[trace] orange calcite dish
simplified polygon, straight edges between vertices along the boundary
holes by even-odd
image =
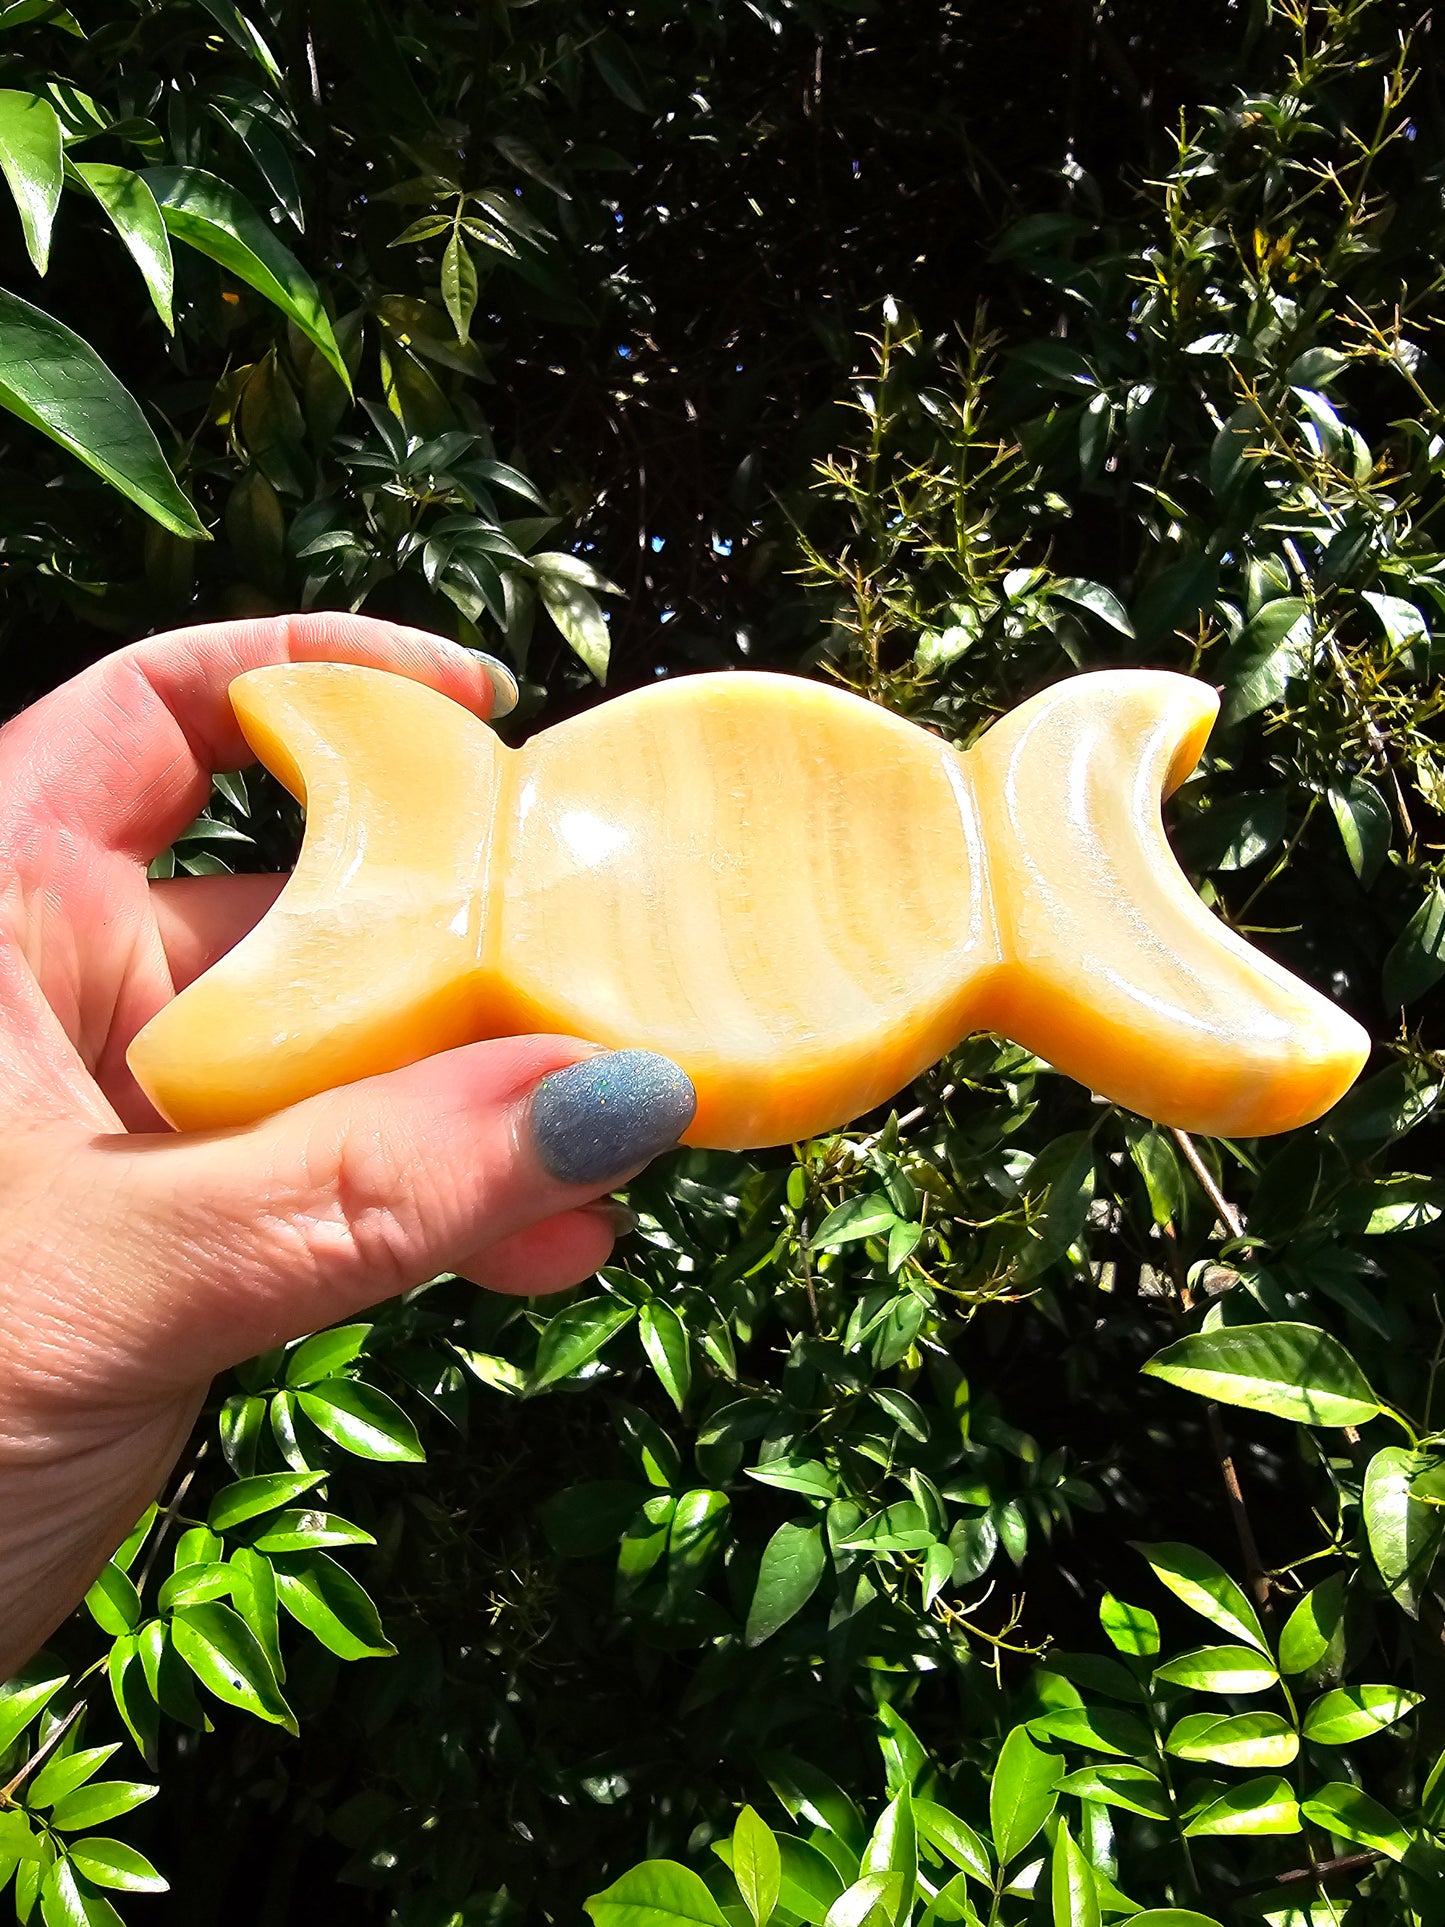
[[[306,807],[306,832],[296,871],[256,929],[148,1023],[130,1048],[131,1069],[165,1118],[186,1131],[244,1123],[318,1092],[478,1039],[540,1031],[665,1053],[691,1075],[699,1100],[688,1143],[738,1149],[785,1143],[846,1124],[893,1094],[974,1031],[1000,1032],[1111,1100],[1164,1124],[1227,1137],[1284,1131],[1319,1116],[1349,1087],[1367,1055],[1368,1037],[1343,1011],[1234,935],[1200,901],[1170,853],[1159,804],[1193,769],[1217,712],[1214,691],[1182,675],[1134,669],[1080,674],[1025,702],[962,754],[936,735],[844,691],[790,676],[730,672],[683,678],[616,699],[511,749],[469,711],[417,682],[361,667],[311,663],[254,670],[231,685],[232,700],[250,746]]]

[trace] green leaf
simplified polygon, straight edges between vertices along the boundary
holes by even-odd
[[[820,1526],[786,1523],[775,1531],[764,1550],[746,1622],[745,1643],[749,1648],[760,1644],[796,1615],[816,1590],[826,1566]]]
[[[779,1899],[782,1906],[805,1922],[822,1924],[829,1909],[843,1891],[844,1880],[832,1863],[818,1848],[792,1836],[784,1835],[778,1841],[780,1856],[780,1882]]]
[[[76,1842],[69,1848],[70,1858],[81,1873],[97,1886],[119,1891],[139,1893],[159,1893],[169,1891],[169,1886],[145,1856],[121,1841],[100,1836]]]
[[[1128,1918],[1127,1927],[1221,1927],[1216,1918],[1193,1910],[1169,1907],[1160,1909],[1150,1909],[1132,1914]]]
[[[992,1883],[992,1868],[987,1848],[977,1834],[961,1819],[939,1803],[930,1800],[914,1798],[913,1811],[918,1840],[937,1856],[945,1858],[985,1886]]]
[[[636,1307],[609,1297],[596,1297],[574,1303],[552,1317],[541,1335],[530,1389],[534,1391],[572,1375],[596,1356],[612,1337],[636,1316]]]
[[[1367,889],[1372,885],[1388,853],[1392,834],[1392,820],[1389,807],[1374,785],[1364,778],[1354,774],[1328,788],[1328,798],[1349,863],[1356,876]]]
[[[360,1353],[373,1328],[371,1323],[357,1322],[324,1330],[307,1338],[287,1355],[284,1372],[284,1383],[292,1388],[308,1387],[342,1372]]]
[[[1362,591],[1362,598],[1374,611],[1392,647],[1397,650],[1423,645],[1428,648],[1430,640],[1428,626],[1422,613],[1414,604],[1403,598],[1378,592]]]
[[[1371,1556],[1388,1590],[1409,1617],[1418,1617],[1420,1597],[1440,1544],[1441,1524],[1439,1512],[1412,1499],[1412,1482],[1432,1470],[1436,1462],[1427,1455],[1415,1453],[1403,1447],[1386,1447],[1375,1453],[1367,1467],[1362,1498],[1362,1509]]]
[[[1142,1544],[1135,1542],[1135,1548],[1147,1561],[1161,1582],[1193,1611],[1267,1655],[1270,1650],[1257,1615],[1244,1593],[1211,1558],[1191,1547],[1173,1542]]]
[[[207,1522],[211,1529],[218,1532],[286,1505],[311,1489],[326,1476],[323,1472],[309,1472],[304,1474],[289,1473],[264,1475],[241,1480],[219,1492],[211,1504]]]
[[[1167,1819],[1170,1809],[1165,1791],[1156,1774],[1142,1766],[1121,1764],[1085,1767],[1064,1776],[1056,1782],[1056,1790],[1098,1804],[1121,1807],[1144,1816],[1159,1819]]]
[[[118,1751],[118,1742],[106,1745],[53,1754],[50,1759],[27,1785],[25,1797],[27,1806],[41,1807],[52,1806],[63,1797],[84,1784]]]
[[[1036,1737],[1124,1756],[1140,1756],[1153,1750],[1149,1727],[1138,1716],[1118,1707],[1064,1706],[1028,1721],[1028,1730]]]
[[[187,540],[209,540],[208,534],[177,482],[140,407],[85,341],[48,315],[9,292],[0,289],[0,404],[74,455],[173,534]]]
[[[1302,1736],[1307,1740],[1324,1745],[1347,1745],[1386,1729],[1405,1716],[1423,1697],[1418,1693],[1387,1685],[1360,1685],[1334,1689],[1323,1694],[1307,1709],[1301,1727]]]
[[[1279,1664],[1281,1672],[1292,1675],[1321,1669],[1330,1660],[1337,1666],[1343,1662],[1344,1648],[1343,1631],[1345,1583],[1341,1575],[1326,1580],[1304,1595],[1292,1612],[1281,1634],[1279,1645]]]
[[[1270,1661],[1251,1648],[1238,1646],[1211,1646],[1181,1655],[1158,1666],[1154,1678],[1197,1691],[1222,1694],[1246,1694],[1266,1690],[1277,1683],[1278,1675]]]
[[[778,1903],[781,1880],[781,1859],[776,1835],[751,1806],[745,1805],[739,1813],[732,1836],[731,1869],[755,1927],[767,1927]]]
[[[731,1511],[730,1501],[725,1493],[705,1488],[697,1488],[680,1496],[672,1513],[668,1541],[669,1578],[675,1587],[693,1588],[701,1583],[722,1546]]]
[[[68,172],[83,184],[103,210],[141,274],[154,307],[168,333],[174,333],[173,304],[174,269],[170,239],[155,196],[140,175],[131,169],[106,163],[78,162],[68,164]]]
[[[1221,724],[1227,727],[1283,700],[1290,677],[1298,673],[1313,633],[1307,608],[1302,598],[1289,596],[1272,599],[1261,608],[1230,647],[1216,677],[1226,687],[1221,709]]]
[[[1147,1609],[1122,1602],[1111,1593],[1106,1593],[1101,1602],[1099,1612],[1101,1627],[1117,1650],[1135,1657],[1151,1657],[1161,1649],[1157,1619]]]
[[[57,1801],[51,1813],[52,1824],[63,1831],[79,1831],[99,1825],[121,1816],[155,1797],[159,1790],[157,1785],[131,1781],[105,1781],[82,1786]]]
[[[303,1509],[289,1509],[278,1514],[250,1544],[255,1550],[264,1554],[290,1552],[345,1545],[371,1545],[375,1543],[374,1536],[336,1514]]]
[[[1031,1201],[1043,1198],[1042,1209],[1033,1208],[1029,1221],[1029,1241],[1019,1256],[1016,1275],[1025,1280],[1033,1278],[1064,1255],[1082,1232],[1094,1193],[1094,1147],[1091,1133],[1080,1131],[1055,1139],[1045,1147],[1020,1181],[1021,1189]]]
[[[374,1387],[359,1381],[333,1379],[314,1389],[301,1391],[295,1395],[302,1411],[323,1434],[352,1455],[374,1461],[418,1463],[426,1456],[411,1420],[394,1401]]]
[[[1414,1836],[1380,1804],[1351,1782],[1328,1783],[1301,1802],[1301,1810],[1307,1819],[1336,1835],[1377,1851],[1396,1861],[1403,1860]]]
[[[756,1466],[746,1468],[747,1476],[761,1483],[780,1489],[795,1492],[811,1498],[830,1499],[836,1498],[838,1489],[835,1476],[823,1462],[787,1455],[783,1455]]]
[[[271,1664],[252,1631],[232,1608],[217,1601],[182,1607],[174,1616],[171,1630],[175,1649],[193,1673],[217,1698],[291,1732],[299,1731],[293,1714],[281,1694]]]
[[[655,1299],[644,1304],[639,1315],[639,1333],[643,1347],[660,1383],[680,1412],[684,1407],[691,1382],[690,1344],[686,1328],[672,1307]]]
[[[31,92],[0,88],[0,164],[19,212],[28,253],[37,272],[43,276],[47,270],[52,227],[63,184],[63,135],[60,120],[50,102]]]
[[[577,583],[549,572],[538,579],[538,588],[542,601],[558,630],[600,685],[605,683],[609,665],[611,640],[609,628],[601,609],[591,592]]]
[[[455,327],[459,341],[465,346],[470,340],[470,325],[478,300],[478,279],[475,266],[458,230],[454,228],[443,254],[441,284],[444,303]]]
[[[631,1869],[605,1891],[586,1900],[585,1909],[596,1927],[730,1927],[728,1922],[699,1876],[677,1862],[653,1859]]]
[[[541,1505],[539,1516],[545,1534],[554,1551],[564,1557],[592,1557],[615,1544],[646,1501],[652,1496],[646,1488],[629,1481],[586,1481],[555,1494]]]
[[[874,1237],[889,1235],[898,1218],[893,1205],[883,1192],[876,1192],[849,1199],[828,1214],[810,1240],[810,1249],[830,1249]]]
[[[852,1884],[834,1904],[826,1917],[825,1927],[885,1927],[900,1917],[899,1898],[903,1885],[902,1877],[895,1873],[872,1872],[864,1875]]]
[[[1100,1927],[1102,1918],[1099,1897],[1091,1866],[1072,1837],[1066,1824],[1061,1822],[1056,1832],[1051,1863],[1051,1901],[1054,1927]]]
[[[174,167],[148,170],[141,176],[154,195],[169,233],[205,255],[258,292],[291,321],[325,358],[350,395],[352,388],[350,375],[314,281],[244,196],[216,176],[197,168]]]
[[[1445,976],[1445,887],[1434,881],[1409,921],[1386,955],[1382,969],[1382,996],[1387,1006],[1393,1008],[1414,1002]]]
[[[1199,1812],[1189,1821],[1184,1830],[1187,1836],[1251,1836],[1294,1833],[1301,1830],[1300,1811],[1288,1782],[1276,1776],[1261,1776],[1230,1789]]]
[[[1053,1811],[1057,1801],[1054,1786],[1059,1764],[1057,1757],[1036,1747],[1023,1727],[1015,1727],[1002,1742],[989,1793],[990,1825],[995,1851],[1001,1867],[1009,1862],[1033,1840]]]
[[[1279,1322],[1260,1325],[1223,1326],[1189,1335],[1153,1357],[1143,1371],[1207,1398],[1263,1412],[1301,1424],[1339,1427],[1363,1425],[1379,1413],[1380,1405],[1351,1354],[1328,1333],[1305,1324]]]
[[[1116,594],[1101,584],[1084,578],[1066,577],[1056,579],[1048,585],[1048,594],[1086,608],[1109,626],[1126,637],[1133,637],[1135,632],[1125,606]]]
[[[67,1858],[47,1859],[53,1851],[48,1842],[45,1851],[47,1856],[40,1887],[41,1916],[46,1927],[120,1927],[119,1917],[104,1896],[88,1894],[82,1891],[75,1869]],[[23,1880],[17,1880],[17,1897],[21,1919],[33,1919],[30,1903],[21,1899]],[[26,1870],[33,1876],[41,1876],[42,1870],[38,1862]]]
[[[1166,1750],[1177,1757],[1196,1762],[1210,1762],[1237,1768],[1281,1767],[1290,1764],[1297,1757],[1299,1740],[1292,1726],[1280,1716],[1263,1710],[1234,1715],[1204,1713],[1185,1716],[1174,1725],[1166,1741]]]
[[[903,1883],[894,1908],[894,1918],[901,1921],[909,1912],[916,1886],[918,1867],[916,1831],[909,1790],[904,1786],[888,1803],[881,1814],[862,1857],[859,1875],[890,1874],[898,1877]]]
[[[272,1562],[279,1603],[324,1646],[344,1660],[390,1656],[397,1650],[384,1633],[376,1605],[355,1578],[326,1553],[314,1551],[275,1557]]]
[[[141,1618],[141,1603],[134,1582],[111,1562],[101,1572],[85,1596],[86,1607],[101,1630],[113,1636],[133,1630]]]

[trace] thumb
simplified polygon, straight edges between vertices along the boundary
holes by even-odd
[[[691,1081],[667,1058],[643,1051],[599,1052],[566,1037],[529,1037],[477,1043],[311,1099],[248,1128],[177,1140],[153,1139],[133,1151],[148,1261],[132,1329],[143,1336],[146,1366],[171,1382],[189,1384],[285,1340],[324,1326],[450,1269],[524,1293],[576,1284],[605,1262],[617,1225],[605,1210],[585,1208],[679,1140],[695,1112]]]

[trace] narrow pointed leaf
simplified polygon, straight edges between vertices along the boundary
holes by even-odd
[[[0,290],[0,404],[73,454],[172,533],[189,541],[210,539],[180,487],[141,408],[85,341],[54,319],[7,291]]]
[[[138,268],[155,309],[168,332],[174,333],[173,304],[174,269],[170,239],[158,204],[146,181],[133,170],[105,163],[79,162],[70,164],[69,171],[82,182],[101,207]]]
[[[19,213],[28,253],[37,272],[43,276],[47,269],[53,223],[63,184],[63,135],[60,120],[50,102],[31,92],[0,88],[0,164]]]
[[[317,348],[351,394],[351,378],[317,288],[306,270],[245,197],[216,176],[198,168],[147,169],[143,177],[158,203],[169,234],[212,259],[237,278],[253,288],[296,325]]]

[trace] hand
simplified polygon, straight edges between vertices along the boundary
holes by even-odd
[[[125,1068],[133,1035],[177,991],[240,938],[272,902],[283,879],[229,876],[148,884],[145,867],[206,805],[213,774],[251,761],[226,697],[233,676],[262,664],[315,658],[363,663],[423,680],[486,717],[495,693],[483,661],[437,638],[364,618],[320,615],[209,626],[150,640],[111,656],[0,729],[0,1680],[26,1659],[69,1611],[166,1478],[216,1371],[450,1269],[497,1290],[537,1295],[574,1285],[607,1260],[618,1218],[597,1200],[679,1137],[693,1113],[691,1085],[668,1061],[641,1053],[602,1053],[576,1039],[534,1036],[478,1044],[310,1100],[249,1128],[181,1137],[162,1125]]]

